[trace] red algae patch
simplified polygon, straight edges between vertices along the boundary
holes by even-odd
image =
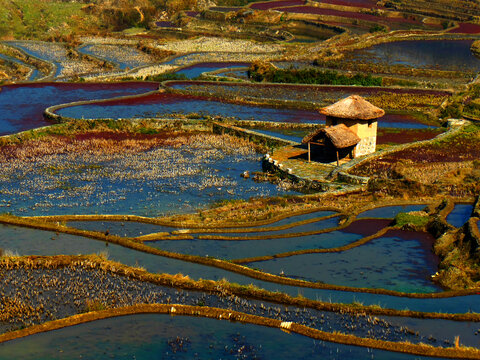
[[[336,5],[343,6],[357,7],[368,8],[384,8],[376,4],[378,3],[374,0],[322,0],[321,3]]]
[[[361,219],[356,221],[355,221],[345,228],[341,230],[342,232],[355,233],[364,236],[368,236],[378,232],[382,229],[389,226],[392,221],[389,219]]]
[[[376,22],[382,21],[387,22],[408,23],[413,24],[420,23],[410,18],[390,17],[383,17],[357,12],[353,12],[341,11],[310,6],[293,6],[291,7],[286,7],[278,8],[275,10],[291,13],[308,14],[319,15],[334,16],[355,19],[367,21]]]
[[[441,129],[403,129],[400,132],[396,129],[383,128],[379,128],[377,136],[377,144],[403,144],[432,139],[437,136],[443,132]]]
[[[295,6],[304,5],[306,1],[300,0],[282,0],[278,1],[274,1],[262,2],[255,3],[250,6],[250,8],[258,10],[267,10],[276,8],[280,7]]]
[[[479,34],[480,32],[480,25],[476,24],[468,23],[460,23],[458,27],[448,31],[450,33],[454,33],[473,34]]]

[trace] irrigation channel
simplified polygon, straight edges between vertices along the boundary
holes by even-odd
[[[245,170],[260,171],[258,154],[249,151],[235,153],[200,137],[183,149],[165,148],[132,154],[85,155],[74,152],[3,164],[0,186],[0,211],[27,217],[26,221],[36,222],[35,216],[53,215],[43,229],[0,224],[0,248],[9,256],[47,256],[103,253],[118,264],[108,271],[82,265],[53,268],[3,267],[0,272],[5,285],[2,291],[9,299],[19,292],[30,297],[33,308],[41,306],[49,312],[25,315],[27,325],[68,317],[85,311],[85,298],[97,299],[102,304],[115,300],[120,307],[140,304],[179,304],[224,309],[301,325],[331,334],[339,332],[367,339],[451,347],[458,335],[460,345],[478,347],[480,295],[472,292],[458,294],[444,293],[430,278],[437,271],[438,259],[430,252],[433,239],[429,234],[389,228],[396,213],[422,210],[427,205],[391,206],[367,210],[354,217],[326,209],[295,215],[264,225],[230,228],[184,229],[151,218],[165,214],[188,213],[221,200],[295,193],[278,186],[241,179],[237,175]],[[119,358],[135,355],[139,359],[154,351],[166,358],[210,357],[215,358],[290,358],[292,353],[297,358],[416,359],[424,357],[330,342],[258,325],[187,316],[124,314],[125,316],[93,321],[0,344],[0,358],[11,358],[11,354],[25,358],[52,358],[63,352],[70,357],[107,353]],[[193,93],[155,92],[159,83],[39,83],[2,86],[0,127],[5,135],[49,125],[42,115],[47,106],[62,104],[55,112],[61,116],[82,119],[164,118],[172,115],[197,113],[201,116],[220,116],[269,122],[321,123],[325,120],[316,111],[248,104],[192,94],[213,89],[216,94],[261,92],[260,98],[276,91],[276,100],[300,100],[288,96],[303,96],[303,102],[318,94],[320,101],[349,95],[350,88],[228,84],[177,82],[167,84],[170,89]],[[195,289],[179,283],[206,280],[235,283],[236,288],[283,293],[298,299],[279,304],[272,293],[244,298],[238,293],[225,293]],[[381,127],[418,131],[433,128],[411,115],[387,114],[380,122]],[[129,277],[116,271],[124,266],[151,274],[170,274],[179,281],[175,286]],[[462,226],[471,216],[472,204],[457,204],[446,220],[455,227]],[[151,221],[113,218],[90,220],[71,214],[132,214],[149,217]],[[195,77],[206,69],[244,65],[233,62],[190,66],[181,69],[189,77]],[[371,94],[398,90],[354,87],[356,93]],[[124,68],[144,64],[123,62],[120,57],[107,59]],[[57,76],[63,72],[62,55],[48,59],[57,65]],[[39,57],[45,55],[19,42],[18,47]],[[0,324],[3,331],[13,330],[21,324],[13,322]],[[344,309],[341,304],[351,304],[361,310],[355,313]],[[93,103],[77,105],[68,103],[86,100],[99,100]],[[99,57],[93,46],[82,49]],[[425,91],[422,93],[445,96],[450,94]],[[177,167],[176,173],[167,169],[173,162]],[[408,310],[417,314],[405,316],[401,311]]]

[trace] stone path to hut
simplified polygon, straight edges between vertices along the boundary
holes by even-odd
[[[335,169],[335,165],[320,163],[315,161],[307,162],[307,149],[299,145],[295,146],[286,146],[275,150],[271,156],[272,159],[278,161],[278,163],[283,165],[282,169],[291,169],[291,173],[299,178],[311,181],[326,182],[330,182],[327,178],[331,171]]]

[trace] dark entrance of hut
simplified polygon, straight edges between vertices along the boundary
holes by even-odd
[[[316,131],[303,139],[302,143],[307,145],[308,149],[308,161],[314,161],[330,163],[336,161],[338,167],[340,160],[347,159],[353,159],[355,146],[360,142],[360,138],[351,130],[343,124],[339,124],[339,125],[327,127]]]

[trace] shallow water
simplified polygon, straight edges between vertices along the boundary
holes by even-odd
[[[297,233],[315,231],[319,231],[331,228],[337,227],[339,222],[339,217],[332,217],[332,218],[321,220],[314,222],[293,227],[281,230],[273,230],[265,231],[272,227],[276,227],[280,223],[275,223],[268,225],[270,226],[262,227],[264,231],[252,232],[243,232],[240,230],[237,232],[228,233],[220,232],[216,233],[200,234],[201,235],[205,235],[220,236],[225,238],[234,237],[249,237],[275,235],[279,235]],[[295,217],[295,221],[300,221],[300,216]]]
[[[71,255],[101,253],[107,255],[110,260],[117,261],[130,266],[142,267],[151,273],[183,274],[197,280],[201,278],[206,279],[218,280],[225,278],[232,282],[244,284],[258,283],[261,287],[261,283],[250,278],[213,267],[183,261],[136,251],[117,245],[104,243],[106,242],[65,234],[56,234],[52,232],[10,226],[0,225],[0,248],[7,252],[7,254],[24,255]],[[279,288],[274,284],[269,284],[272,289]]]
[[[460,227],[462,226],[468,221],[472,214],[473,209],[473,205],[471,204],[456,204],[453,210],[450,212],[446,218],[446,221],[450,224],[456,227]]]
[[[399,231],[389,231],[383,237],[375,239],[364,245],[341,253],[313,254],[301,255],[252,263],[248,265],[271,273],[278,274],[283,271],[285,276],[304,279],[311,281],[321,281],[326,283],[357,287],[380,288],[406,292],[430,292],[442,290],[430,281],[430,275],[436,273],[438,266],[438,260],[430,251],[434,239],[429,234],[423,233],[410,233]]]
[[[101,214],[132,214],[151,217],[165,215],[191,212],[225,200],[287,194],[295,194],[268,182],[256,182],[252,179],[244,179],[239,176],[246,170],[253,172],[262,170],[258,154],[232,155],[220,150],[205,148],[201,149],[185,146],[179,149],[169,148],[159,148],[148,152],[121,157],[108,158],[92,157],[76,157],[72,160],[68,155],[62,154],[52,159],[46,159],[20,167],[12,165],[0,180],[0,208],[18,215]],[[52,173],[49,166],[57,169]]]
[[[0,359],[10,359],[14,357],[25,359],[48,359],[65,358],[65,353],[71,358],[98,359],[99,355],[120,359],[151,359],[153,355],[162,359],[286,359],[291,359],[294,353],[296,359],[425,359],[428,358],[318,341],[296,334],[287,333],[277,329],[248,324],[235,323],[213,319],[153,314],[141,314],[101,320],[34,335],[0,344]]]
[[[222,69],[228,69],[242,67],[246,67],[250,65],[250,63],[240,62],[212,62],[208,63],[201,63],[189,66],[185,68],[179,70],[174,73],[187,76],[185,78],[192,79],[198,77],[205,72],[209,72]]]
[[[406,205],[404,206],[394,206],[378,207],[374,209],[365,211],[359,214],[357,217],[358,218],[389,218],[393,219],[399,213],[404,212],[419,211],[424,209],[427,205]]]
[[[130,69],[141,66],[147,65],[152,63],[146,54],[132,47],[117,45],[103,45],[99,46],[94,44],[89,44],[78,49],[79,52],[95,56],[113,63],[118,66],[121,70]]]
[[[216,100],[209,100],[205,97],[170,94],[163,93],[146,97],[138,98],[127,101],[104,102],[95,104],[75,106],[60,109],[56,112],[61,115],[81,119],[82,117],[86,119],[95,118],[111,118],[115,119],[124,118],[141,118],[164,117],[171,114],[187,114],[194,113],[203,116],[213,116],[234,117],[244,120],[274,121],[300,123],[305,122],[321,123],[321,117],[317,112],[305,110],[283,109],[278,109],[271,107],[251,106],[224,102]]]
[[[52,43],[37,41],[30,41],[24,42],[18,41],[9,41],[8,44],[17,48],[21,50],[28,55],[30,55],[52,63],[56,66],[56,70],[54,76],[56,77],[60,75],[63,69],[62,63],[68,60],[66,50],[61,44]]]
[[[222,259],[234,259],[276,254],[286,252],[307,249],[322,249],[336,247],[345,245],[360,239],[362,236],[357,234],[335,231],[330,233],[300,237],[278,239],[262,240],[220,241],[222,240],[170,240],[146,243],[150,246],[164,250],[179,252],[185,254],[205,256],[210,256]]]
[[[219,269],[173,259],[165,258],[149,254],[138,252],[112,244],[107,245],[103,242],[75,236],[24,228],[0,225],[0,248],[21,255],[46,255],[65,254],[74,255],[78,254],[107,253],[109,259],[133,266],[140,266],[153,273],[167,273],[172,274],[181,273],[195,279],[220,279],[225,278],[229,281],[245,285],[253,284],[270,291],[280,291],[293,296],[302,295],[310,299],[330,302],[345,303],[357,302],[366,305],[379,305],[383,307],[402,310],[407,309],[418,311],[435,311],[449,313],[480,312],[480,295],[475,295],[438,299],[417,299],[364,293],[304,288],[277,284],[258,280]],[[56,240],[51,240],[52,236]]]
[[[21,65],[32,69],[32,72],[30,76],[27,80],[29,81],[33,81],[37,79],[36,78],[40,76],[41,74],[37,69],[27,64],[19,59],[3,54],[0,53],[0,58],[5,60],[11,62],[17,63]]]
[[[0,96],[0,135],[9,134],[36,128],[52,124],[43,118],[43,112],[47,107],[58,104],[84,100],[100,99],[144,93],[158,88],[158,83],[150,83],[130,82],[128,83],[108,83],[104,84],[96,83],[76,83],[72,84],[64,83],[47,83],[25,84],[10,85],[1,87]]]
[[[79,229],[102,232],[103,233],[107,231],[111,234],[124,237],[135,237],[151,233],[168,232],[175,230],[175,228],[152,224],[128,221],[123,222],[121,221],[72,221],[67,223],[67,226]]]
[[[354,60],[364,62],[373,62],[391,64],[399,64],[414,67],[444,70],[467,71],[476,71],[480,70],[480,60],[471,53],[470,48],[473,40],[422,40],[420,41],[406,41],[386,43],[373,46],[364,50],[356,51],[352,58]]]

